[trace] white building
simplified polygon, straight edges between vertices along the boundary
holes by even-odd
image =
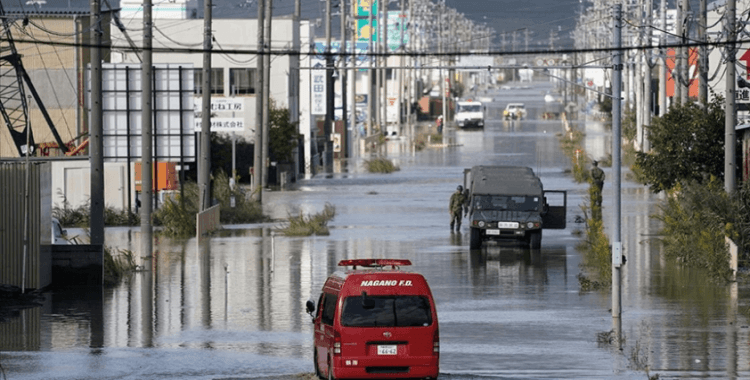
[[[230,131],[250,142],[255,141],[256,115],[256,95],[261,90],[255,88],[257,72],[257,19],[212,19],[213,39],[211,96],[221,102],[239,103],[242,111],[218,109],[214,108],[211,119],[223,121],[228,126],[221,131]],[[273,18],[271,36],[271,51],[280,53],[271,57],[270,95],[277,107],[288,108],[293,122],[298,120],[300,133],[304,136],[304,173],[309,176],[312,157],[311,142],[314,138],[309,110],[308,91],[299,91],[309,87],[306,71],[298,68],[309,66],[307,52],[314,34],[314,25],[305,19],[296,23],[291,15]],[[202,16],[195,0],[177,0],[169,3],[160,3],[153,8],[153,63],[184,63],[193,65],[195,76],[196,113],[200,112],[203,56],[204,20],[195,18]],[[127,38],[139,46],[142,40],[142,0],[123,0],[121,21],[126,26],[127,34],[113,28],[113,46],[128,46]],[[140,63],[139,57],[131,50],[114,48],[112,52],[112,63]],[[295,54],[302,49],[304,54]]]
[[[737,43],[736,48],[736,58],[735,69],[736,73],[735,96],[737,108],[737,124],[750,124],[750,78],[748,78],[748,67],[750,56],[750,43]],[[722,45],[710,46],[708,74],[709,78],[709,100],[715,95],[726,96],[726,48]],[[722,42],[726,40],[725,26],[724,21],[720,21],[725,13],[726,0],[721,0],[708,4],[707,24],[712,27],[708,29],[708,37],[710,42]],[[747,11],[750,7],[750,0],[736,0],[736,25],[739,30],[736,40],[747,40],[750,35],[750,25],[744,23]],[[743,61],[742,57],[748,58]]]

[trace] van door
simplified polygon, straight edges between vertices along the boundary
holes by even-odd
[[[566,223],[567,197],[567,192],[562,190],[544,190],[545,205],[547,211],[542,218],[542,225],[543,229],[566,229]]]
[[[338,299],[337,295],[329,293],[324,293],[320,316],[320,323],[316,325],[315,337],[316,341],[318,366],[322,373],[327,374],[330,369],[328,367],[328,358],[332,356],[334,343],[334,316]]]

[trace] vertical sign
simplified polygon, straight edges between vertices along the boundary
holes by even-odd
[[[326,115],[326,71],[322,63],[318,62],[312,67],[316,68],[311,71],[312,82],[311,85],[311,100],[312,104],[311,113],[313,115]]]

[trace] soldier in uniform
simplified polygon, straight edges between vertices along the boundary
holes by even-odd
[[[451,216],[451,220],[450,225],[451,231],[452,233],[455,225],[455,231],[460,231],[460,229],[465,201],[465,197],[463,191],[463,186],[459,185],[456,192],[451,195],[449,205],[449,212]]]
[[[591,162],[593,166],[591,170],[591,176],[593,184],[596,186],[597,193],[595,199],[593,200],[595,204],[599,207],[601,207],[602,201],[602,192],[605,176],[605,175],[602,169],[598,167],[598,161],[595,160]]]

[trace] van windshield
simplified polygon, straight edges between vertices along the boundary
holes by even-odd
[[[471,104],[469,105],[459,105],[458,108],[458,112],[481,112],[481,106],[477,104]]]
[[[474,195],[473,205],[475,209],[480,210],[509,211],[538,211],[539,207],[539,196],[517,196],[495,195]]]
[[[363,302],[363,296],[355,296],[347,297],[344,303],[341,322],[343,326],[356,327],[397,327],[428,326],[432,324],[430,302],[427,297],[420,296],[394,295],[392,296],[366,296],[368,302]]]

